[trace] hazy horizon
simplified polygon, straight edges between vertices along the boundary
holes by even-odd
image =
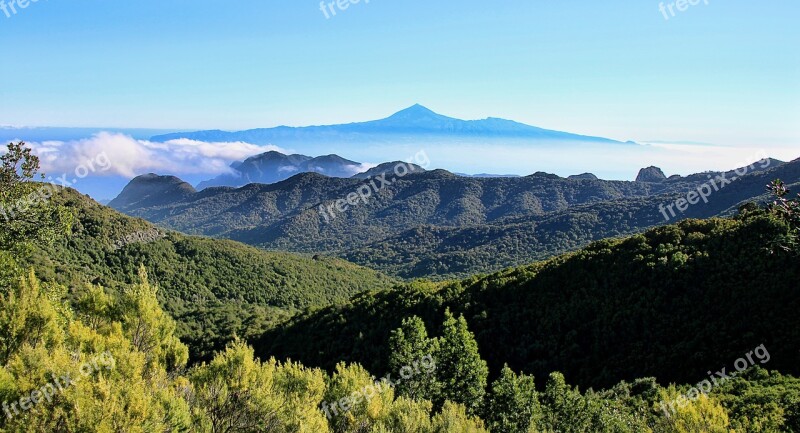
[[[497,116],[556,130],[627,140],[699,141],[724,145],[794,145],[800,136],[794,125],[800,120],[800,59],[793,54],[800,39],[800,31],[794,23],[800,4],[787,0],[755,5],[750,1],[702,2],[670,17],[659,10],[659,2],[555,4],[517,0],[491,5],[473,0],[451,3],[373,1],[357,3],[326,19],[317,0],[285,3],[247,1],[225,6],[205,0],[190,3],[146,0],[129,4],[94,0],[77,3],[37,2],[0,18],[0,33],[7,42],[3,54],[8,63],[22,68],[0,92],[7,103],[0,107],[0,124],[50,126],[109,126],[125,128],[236,130],[283,125],[337,124],[382,117],[416,102],[462,120]]]
[[[286,154],[301,154],[312,156],[335,154],[362,164],[366,169],[384,162],[406,160],[407,156],[423,150],[429,155],[432,167],[465,174],[526,175],[542,171],[565,177],[588,172],[607,180],[633,180],[642,167],[659,166],[668,176],[676,174],[683,176],[706,171],[723,171],[745,166],[762,158],[770,157],[788,161],[800,157],[795,148],[747,146],[721,146],[705,143],[673,143],[662,141],[635,143],[594,143],[477,136],[413,136],[385,141],[354,143],[345,141],[299,142],[290,140],[288,145],[258,145],[244,141],[216,142],[188,139],[170,140],[164,143],[150,141],[150,136],[170,130],[96,128],[96,134],[89,128],[0,129],[0,139],[7,141],[25,138],[41,157],[44,172],[57,174],[68,172],[100,153],[107,155],[111,163],[108,169],[74,183],[73,187],[99,200],[114,198],[129,180],[139,175],[150,173],[176,176],[194,185],[222,174],[231,173],[230,163],[273,150]],[[14,135],[25,130],[28,134]]]
[[[632,179],[640,167],[657,165],[670,175],[732,168],[762,154],[788,161],[797,157],[800,140],[800,58],[795,55],[800,29],[794,23],[800,4],[787,0],[758,4],[741,0],[677,5],[673,2],[556,3],[516,0],[491,5],[473,0],[451,3],[368,1],[274,3],[248,0],[230,6],[211,1],[118,3],[89,0],[81,3],[7,1],[0,13],[0,36],[5,36],[4,58],[13,72],[1,90],[0,125],[55,127],[49,131],[0,128],[2,140],[23,139],[51,153],[43,168],[51,172],[66,171],[101,149],[113,153],[114,169],[98,176],[127,178],[149,171],[188,177],[226,172],[230,163],[268,149],[248,143],[203,142],[175,144],[166,152],[150,141],[148,131],[242,130],[280,126],[330,125],[381,119],[417,102],[443,115],[459,119],[503,118],[546,129],[644,144],[635,150],[606,147],[560,151],[559,143],[541,147],[504,142],[484,143],[423,142],[414,146],[380,143],[352,147],[335,141],[321,145],[272,142],[273,147],[314,156],[333,153],[367,164],[403,159],[406,153],[427,149],[435,166],[462,173],[529,174],[541,170],[562,175],[591,172],[608,179]]]

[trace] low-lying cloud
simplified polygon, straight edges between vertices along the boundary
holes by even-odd
[[[171,140],[163,143],[135,139],[125,134],[102,132],[89,138],[67,141],[46,141],[29,143],[41,160],[42,170],[47,173],[69,172],[86,161],[94,159],[98,154],[105,153],[111,163],[111,168],[101,174],[108,176],[122,176],[131,178],[144,173],[153,172],[161,174],[222,174],[234,172],[230,167],[231,162],[243,160],[251,156],[270,151],[286,152],[277,146],[260,146],[243,142],[207,142],[185,139]]]
[[[360,164],[347,166],[347,169],[351,172],[350,175],[354,175],[366,172],[367,171],[378,166],[378,164],[374,163],[362,163]]]

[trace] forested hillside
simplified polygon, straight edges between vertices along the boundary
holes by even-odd
[[[796,253],[778,248],[792,233],[786,223],[757,211],[732,219],[689,220],[624,239],[599,241],[580,251],[540,263],[452,283],[411,283],[395,290],[362,293],[348,303],[305,314],[265,334],[256,345],[257,353],[290,357],[311,365],[331,368],[340,360],[362,363],[371,370],[383,371],[389,360],[385,340],[407,315],[419,315],[432,328],[446,308],[464,315],[473,328],[483,354],[495,375],[504,364],[539,377],[561,370],[571,380],[583,386],[604,387],[643,376],[657,376],[660,380],[684,382],[703,376],[707,369],[723,364],[762,343],[773,350],[769,367],[790,373],[800,373],[800,317],[796,314],[800,305],[800,262]]]
[[[61,190],[52,199],[54,203],[70,210],[74,216],[71,236],[35,251],[30,262],[44,281],[52,281],[74,287],[89,283],[115,289],[138,281],[138,267],[144,264],[151,281],[163,288],[159,295],[164,308],[178,321],[178,334],[190,346],[192,359],[206,358],[236,336],[249,337],[303,309],[343,301],[362,291],[380,289],[390,286],[393,280],[377,272],[334,258],[303,256],[285,253],[267,252],[231,241],[188,236],[160,229],[142,220],[125,216],[71,190]]]
[[[392,179],[375,194],[331,218],[323,216],[319,209],[358,191],[365,180],[328,178],[317,174],[303,174],[273,185],[252,184],[241,188],[213,188],[187,195],[171,178],[164,178],[163,183],[172,189],[159,205],[140,206],[141,198],[136,192],[139,182],[152,183],[153,179],[135,179],[111,205],[122,211],[180,231],[232,239],[271,250],[294,251],[335,255],[398,277],[446,279],[491,272],[528,263],[582,247],[593,241],[610,237],[630,235],[667,222],[660,208],[672,204],[716,178],[721,173],[705,173],[650,182],[627,182],[590,179],[566,179],[542,173],[520,178],[472,178],[456,176],[441,169]],[[742,203],[761,196],[768,181],[781,178],[791,185],[800,182],[800,160],[784,164],[774,160],[765,160],[756,164],[737,180],[714,191],[706,199],[669,218],[671,223],[684,218],[705,218],[729,213]],[[729,171],[724,177],[731,179],[739,175]]]

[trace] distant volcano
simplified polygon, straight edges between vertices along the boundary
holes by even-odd
[[[412,140],[419,137],[488,138],[498,138],[519,139],[535,141],[549,141],[618,144],[631,144],[600,137],[587,136],[544,129],[509,120],[497,118],[488,118],[480,120],[463,120],[441,115],[419,104],[415,104],[384,119],[356,123],[322,126],[293,127],[283,126],[232,132],[213,130],[173,133],[152,137],[152,141],[161,142],[182,138],[210,142],[225,142],[242,141],[254,144],[273,144],[283,146],[295,145],[307,143],[354,144],[368,142],[379,144],[402,137]]]

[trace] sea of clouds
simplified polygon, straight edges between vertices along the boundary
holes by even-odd
[[[82,163],[104,152],[111,162],[111,167],[104,175],[131,178],[141,174],[151,172],[176,175],[189,174],[218,174],[231,173],[230,164],[260,153],[271,151],[286,152],[277,146],[260,146],[242,142],[206,142],[184,139],[173,140],[161,143],[137,139],[125,134],[118,133],[100,132],[88,138],[66,141],[46,141],[29,143],[41,160],[42,169],[49,173],[69,172]]]

